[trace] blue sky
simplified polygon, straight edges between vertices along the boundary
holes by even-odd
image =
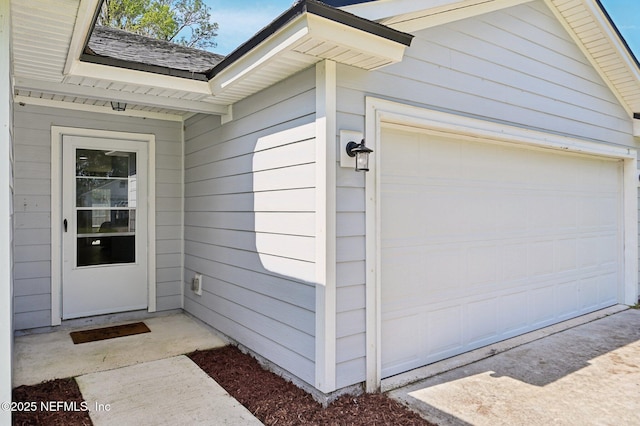
[[[211,7],[211,15],[214,21],[219,24],[218,36],[216,38],[217,47],[212,50],[225,56],[268,24],[293,4],[295,0],[204,0],[205,3]]]
[[[212,17],[220,26],[216,40],[218,46],[214,49],[216,53],[226,55],[269,23],[293,4],[295,0],[204,0],[211,7]],[[637,58],[640,59],[640,0],[600,0]]]

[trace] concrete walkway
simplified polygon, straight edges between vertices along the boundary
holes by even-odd
[[[417,383],[389,392],[390,396],[403,402],[437,425],[578,425],[636,425],[640,424],[640,311],[631,309],[548,336],[474,363],[440,374]]]
[[[75,377],[89,410],[94,426],[131,424],[142,425],[211,425],[262,425],[258,420],[184,354],[199,350],[223,346],[227,344],[206,326],[183,314],[143,319],[152,332],[136,335],[74,345],[68,332],[101,327],[94,325],[73,330],[65,329],[50,333],[21,336],[15,339],[14,356],[13,386],[31,385],[58,378]]]
[[[390,392],[390,396],[410,406],[428,420],[439,425],[561,425],[592,424],[603,425],[640,424],[640,310],[622,310],[624,306],[602,311],[481,349],[485,360],[470,362],[473,352],[419,369],[429,372],[444,366],[448,371]],[[144,319],[151,333],[77,345],[72,343],[67,330],[15,338],[14,386],[37,383],[55,378],[75,377],[88,405],[94,425],[148,424],[159,425],[190,424],[243,425],[261,423],[205,373],[183,354],[224,345],[223,341],[204,325],[183,314]],[[393,378],[396,384],[415,376],[415,371]]]

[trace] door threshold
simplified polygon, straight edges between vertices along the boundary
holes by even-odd
[[[16,330],[14,334],[16,337],[25,335],[46,333],[54,331],[81,328],[91,326],[98,326],[111,325],[115,323],[130,321],[138,321],[158,317],[168,316],[184,312],[181,308],[158,312],[149,312],[146,310],[140,310],[92,316],[72,319],[62,320],[61,325],[55,326],[51,326],[22,330]]]

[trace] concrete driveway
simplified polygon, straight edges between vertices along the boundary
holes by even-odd
[[[534,341],[471,364],[432,377],[389,393],[391,397],[402,401],[437,425],[624,425],[640,425],[640,310],[630,309]]]

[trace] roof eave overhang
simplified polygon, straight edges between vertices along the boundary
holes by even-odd
[[[211,96],[209,106],[210,113],[215,113],[236,102],[309,67],[319,61],[330,60],[368,70],[372,70],[401,61],[405,50],[410,44],[413,36],[356,16],[312,0],[303,0],[295,5],[207,72],[194,73],[82,53],[76,60],[70,62],[64,81],[70,81],[77,77],[101,79],[125,84],[154,86],[198,93],[202,95]]]
[[[203,72],[196,72],[146,64],[132,61],[126,61],[103,56],[82,53],[80,56],[80,61],[134,70],[182,78],[200,81],[207,81],[207,75]]]
[[[599,0],[583,0],[569,6],[560,0],[545,0],[545,2],[568,32],[607,85],[632,119],[636,111],[640,111],[640,65],[614,24]],[[586,15],[587,18],[577,19],[576,17]]]
[[[213,70],[210,86],[214,96],[230,95],[234,97],[248,95],[250,91],[259,90],[298,72],[319,61],[329,60],[367,70],[377,69],[401,61],[406,47],[410,44],[412,36],[372,23],[374,31],[356,27],[307,10],[293,19],[258,44],[244,52],[242,56],[227,64],[223,62]],[[390,34],[379,34],[386,31]]]

